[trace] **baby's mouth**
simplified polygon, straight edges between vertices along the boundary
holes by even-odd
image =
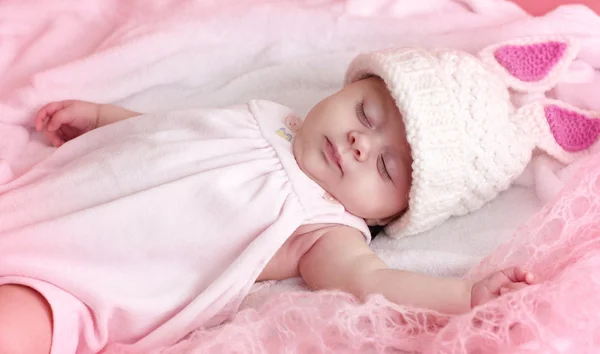
[[[327,158],[327,159],[331,164],[336,166],[340,171],[343,175],[343,170],[341,166],[341,157],[338,152],[337,149],[330,140],[326,137],[325,154]]]

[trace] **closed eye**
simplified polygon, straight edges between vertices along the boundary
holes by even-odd
[[[356,114],[362,124],[369,128],[372,128],[372,125],[367,116],[364,109],[364,103],[365,102],[361,101],[356,104]]]
[[[378,160],[378,170],[381,176],[385,179],[392,181],[392,179],[389,173],[385,164],[385,159],[384,161],[383,156],[380,156]]]

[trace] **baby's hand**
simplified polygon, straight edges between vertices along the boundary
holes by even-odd
[[[45,133],[53,145],[58,147],[68,141],[96,128],[98,125],[100,105],[95,103],[73,100],[62,101],[49,103],[40,109],[35,118],[35,124],[36,130],[40,132],[45,129]]]
[[[471,292],[471,306],[474,307],[483,304],[508,292],[516,291],[528,286],[529,285],[534,284],[535,280],[533,274],[525,271],[519,267],[512,267],[492,274],[473,285]]]

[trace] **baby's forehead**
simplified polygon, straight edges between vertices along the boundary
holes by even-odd
[[[378,76],[374,75],[372,75],[358,81],[356,82],[363,84],[365,89],[367,90],[371,90],[376,91],[380,94],[390,94],[387,86],[382,78]]]
[[[394,98],[389,88],[386,84],[383,79],[377,76],[372,76],[364,80],[365,82],[365,90],[375,95],[380,99],[392,105],[394,109],[399,111]]]
[[[386,120],[390,119],[397,120],[403,127],[404,123],[402,120],[402,113],[398,106],[396,101],[393,96],[388,87],[382,78],[373,74],[351,84],[358,89],[362,98],[365,102],[367,107],[374,105],[384,114]]]

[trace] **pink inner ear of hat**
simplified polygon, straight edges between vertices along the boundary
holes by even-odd
[[[567,48],[567,44],[563,42],[553,41],[538,43],[526,45],[507,45],[499,48],[494,51],[494,56],[497,62],[508,71],[511,75],[520,80],[526,82],[530,82],[539,81],[545,78],[562,58]]]
[[[546,105],[544,110],[549,126],[555,140],[565,151],[572,152],[578,152],[587,149],[593,145],[596,141],[600,132],[600,119],[594,119],[580,113],[555,105]]]

